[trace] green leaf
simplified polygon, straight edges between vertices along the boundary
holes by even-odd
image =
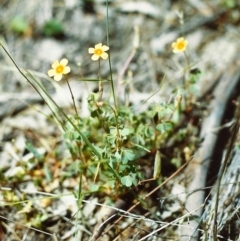
[[[123,177],[122,176],[121,181],[122,185],[127,186],[125,187],[129,187],[132,186],[133,182],[132,177],[128,175]]]
[[[116,157],[117,161],[121,160],[122,154],[121,156],[121,152],[120,154],[117,150],[114,155]]]
[[[114,168],[115,163],[117,162],[116,157],[112,155],[109,159],[109,165],[112,167],[110,168]]]
[[[64,29],[63,28],[62,23],[55,19],[52,19],[50,20],[45,23],[43,31],[45,35],[51,37],[49,36],[54,36],[63,34],[64,33]]]
[[[44,171],[47,181],[50,182],[52,181],[52,172],[51,172],[49,167],[45,162],[44,167]]]
[[[115,142],[116,138],[114,136],[110,135],[108,135],[107,138],[108,144],[109,142],[112,146]]]
[[[122,137],[126,137],[134,132],[134,131],[133,127],[128,126],[130,127],[125,127],[121,130],[119,130],[120,134]]]
[[[172,114],[173,110],[172,105],[170,105],[166,103],[163,103],[159,104],[153,104],[151,108],[152,108],[151,113],[151,117],[155,117],[153,116],[157,115],[159,119],[166,118],[166,116],[168,116]]]
[[[146,126],[143,128],[143,132],[146,137],[151,138],[153,135],[154,137],[154,129],[150,126]]]
[[[117,136],[117,128],[112,126],[110,126],[109,130],[110,128],[110,134],[114,136]]]
[[[9,25],[11,30],[15,32],[15,33],[22,34],[28,30],[29,26],[26,20],[19,16],[15,16],[11,21]]]
[[[111,188],[115,188],[115,180],[108,180],[106,184]]]
[[[123,164],[127,164],[129,160],[130,161],[131,161],[135,159],[135,154],[132,150],[126,149],[122,151],[123,156],[122,161]]]
[[[197,69],[192,69],[190,73],[189,81],[191,84],[195,84],[200,78],[203,74],[202,73],[199,69],[195,68]]]
[[[180,168],[181,164],[181,160],[177,158],[173,158],[171,161],[172,165],[173,164],[178,168]]]
[[[121,164],[119,167],[119,172],[122,173],[126,170],[129,169],[129,165],[125,164]]]
[[[137,183],[137,179],[136,178],[137,174],[136,173],[132,173],[132,172],[128,174],[131,176],[133,185],[135,185],[136,187]]]
[[[102,157],[102,155],[105,151],[105,148],[101,148],[95,145],[94,144],[94,148],[101,154]]]
[[[91,110],[91,116],[92,118],[96,118],[97,117],[98,119],[99,115],[100,115],[104,112],[103,111],[97,107],[95,106],[96,107],[92,107]]]
[[[164,122],[166,123],[161,123],[156,126],[156,129],[160,131],[162,134],[167,132],[171,131],[173,127],[172,123],[168,122]]]
[[[78,132],[74,131],[68,131],[64,133],[64,138],[67,139],[71,140],[72,141],[78,139],[80,136]]]
[[[26,146],[27,150],[33,154],[38,160],[42,160],[43,159],[43,155],[40,154],[37,150],[31,143],[27,142],[26,141]]]
[[[70,173],[75,174],[79,173],[80,169],[80,162],[81,161],[77,160],[72,163],[66,168],[68,172],[72,172]]]
[[[89,187],[90,192],[97,192],[99,189],[99,185],[94,183],[90,183],[88,187]]]

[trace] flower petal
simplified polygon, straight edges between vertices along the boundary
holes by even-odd
[[[93,48],[89,48],[88,51],[90,54],[94,53],[95,49]]]
[[[56,73],[54,69],[51,69],[47,72],[49,77],[51,77],[55,75]]]
[[[103,45],[102,48],[103,51],[105,51],[109,50],[109,47],[105,45]]]
[[[52,65],[52,68],[56,68],[59,64],[59,61],[57,60],[56,59]]]
[[[69,66],[65,66],[63,73],[64,74],[66,74],[70,72],[71,70]]]
[[[99,56],[95,54],[90,58],[94,61],[95,61],[99,59]]]
[[[65,58],[61,60],[60,63],[62,65],[66,66],[68,64],[68,60]]]
[[[104,60],[108,58],[108,54],[104,52],[104,53],[101,54],[101,58],[105,59]]]
[[[102,46],[102,43],[97,44],[95,45],[95,49],[96,49],[100,48],[101,50]]]
[[[60,81],[62,78],[62,74],[56,74],[54,77],[55,82],[56,81]]]
[[[184,41],[184,38],[182,37],[178,38],[177,41],[178,43]]]

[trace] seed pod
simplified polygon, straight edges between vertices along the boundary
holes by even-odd
[[[159,177],[161,172],[161,159],[160,152],[157,150],[155,157],[154,167],[154,171],[153,178],[155,178],[155,179]]]

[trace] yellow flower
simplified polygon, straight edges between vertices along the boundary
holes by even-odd
[[[172,43],[173,53],[185,52],[183,51],[185,51],[188,44],[188,41],[183,38],[185,37],[181,37],[177,39],[177,41]]]
[[[54,69],[50,69],[48,72],[49,77],[53,77],[54,75],[54,80],[56,81],[60,81],[62,79],[63,75],[64,75],[70,72],[71,70],[69,66],[67,66],[68,62],[68,60],[64,58],[64,60],[63,58],[60,62],[60,64],[58,60],[54,61],[53,65],[52,63],[52,68]]]
[[[109,48],[109,47],[105,45],[102,45],[102,43],[98,43],[100,44],[95,45],[95,48],[89,48],[88,51],[91,55],[92,54],[94,55],[90,58],[94,61],[98,60],[100,57],[105,60],[106,59],[108,58],[108,54],[104,52],[110,49]]]

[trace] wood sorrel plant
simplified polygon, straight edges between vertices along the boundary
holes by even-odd
[[[52,69],[48,70],[48,75],[58,81],[64,78],[68,85],[73,102],[75,112],[75,116],[68,115],[59,107],[39,82],[28,72],[26,74],[22,72],[3,46],[2,47],[12,60],[18,70],[23,76],[41,96],[49,107],[64,133],[63,135],[66,145],[72,156],[73,162],[69,167],[64,174],[65,178],[70,175],[66,172],[77,174],[81,181],[84,174],[89,183],[86,192],[126,187],[130,187],[137,184],[143,177],[137,163],[138,158],[154,149],[159,149],[163,144],[167,138],[173,134],[174,128],[178,122],[181,111],[181,106],[182,94],[178,93],[176,97],[175,103],[167,103],[153,104],[149,110],[136,115],[129,106],[117,106],[114,92],[114,88],[111,80],[114,103],[114,107],[109,103],[103,100],[103,81],[101,77],[101,68],[100,61],[108,59],[111,55],[105,52],[109,50],[108,46],[99,43],[93,48],[89,48],[88,51],[92,56],[92,61],[98,61],[98,74],[99,92],[90,94],[88,98],[89,108],[91,113],[90,117],[84,119],[80,119],[77,108],[67,75],[71,70],[66,59],[62,59],[60,62],[56,60],[52,65]],[[184,38],[179,38],[172,46],[175,53],[180,52],[184,52],[188,43]],[[82,192],[82,182],[80,181],[79,188],[79,192]],[[161,153],[157,152],[158,158],[154,159],[160,161]],[[160,173],[156,169],[154,173]]]

